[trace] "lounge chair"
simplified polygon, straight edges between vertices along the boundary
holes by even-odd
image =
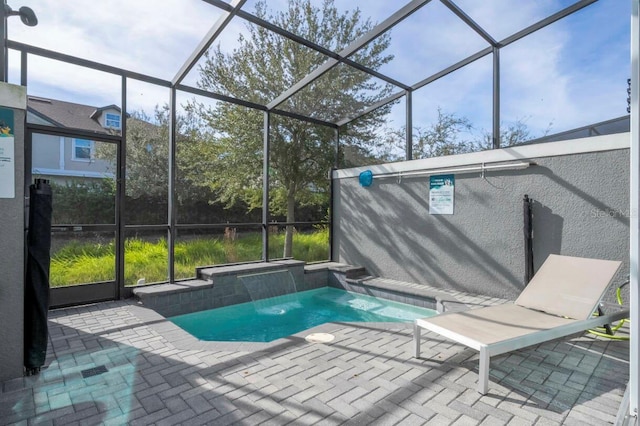
[[[420,357],[420,331],[424,328],[479,351],[479,370],[478,393],[487,394],[490,357],[605,325],[629,316],[627,309],[597,317],[593,315],[602,297],[619,269],[621,262],[554,255],[550,255],[515,302],[454,313],[446,313],[437,316],[414,320],[415,357]]]

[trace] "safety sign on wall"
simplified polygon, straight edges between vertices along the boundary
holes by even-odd
[[[438,175],[430,176],[429,203],[429,214],[450,215],[454,215],[454,209],[455,179],[453,174],[448,175]]]
[[[15,198],[15,163],[14,124],[14,117],[12,109],[0,108],[0,198]]]

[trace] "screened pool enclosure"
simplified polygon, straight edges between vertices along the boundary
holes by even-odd
[[[233,1],[211,0],[152,4],[119,2],[95,5],[85,12],[79,2],[55,5],[36,0],[25,2],[38,15],[38,25],[26,27],[10,17],[21,12],[4,7],[9,29],[3,52],[3,80],[28,87],[27,186],[35,177],[46,177],[54,183],[52,286],[95,283],[87,297],[94,300],[123,297],[132,285],[192,278],[198,266],[291,257],[308,261],[331,260],[332,214],[330,170],[506,147],[517,144],[571,137],[572,129],[593,134],[627,131],[627,69],[629,46],[629,3],[611,0],[531,2],[515,9],[506,1],[422,0],[399,5],[393,2]],[[586,30],[598,26],[598,34]]]
[[[495,149],[508,154],[510,147],[602,134],[631,132],[630,212],[637,211],[640,162],[638,134],[640,25],[638,0],[562,0],[528,1],[418,0],[405,2],[369,1],[252,0],[122,1],[99,2],[26,0],[10,5],[3,1],[0,80],[26,87],[25,187],[36,178],[50,179],[54,191],[51,276],[53,306],[62,306],[129,297],[134,286],[158,282],[174,283],[196,276],[196,268],[209,265],[269,261],[284,257],[310,262],[335,260],[333,171]],[[630,213],[631,338],[629,412],[634,415],[638,406],[638,296],[639,220]],[[372,220],[364,214],[355,219],[364,222]]]

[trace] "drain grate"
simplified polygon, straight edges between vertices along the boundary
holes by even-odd
[[[87,378],[101,374],[108,372],[108,370],[105,365],[100,365],[102,366],[99,366],[81,371],[83,378]]]

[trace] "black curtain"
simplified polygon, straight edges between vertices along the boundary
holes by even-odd
[[[36,179],[34,184],[30,185],[29,225],[27,237],[27,261],[25,285],[25,333],[24,364],[27,375],[36,374],[45,363],[48,336],[47,317],[49,306],[49,283],[51,232],[52,202],[52,192],[48,180]]]

